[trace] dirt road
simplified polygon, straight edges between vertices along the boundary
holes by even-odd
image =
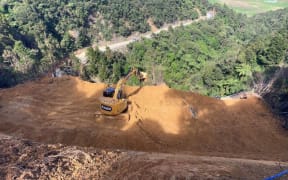
[[[94,44],[93,47],[98,47],[100,51],[105,51],[106,49],[106,47],[108,47],[113,51],[118,51],[122,49],[125,49],[127,45],[131,43],[142,39],[143,38],[148,38],[148,39],[152,38],[153,34],[158,34],[163,31],[168,31],[169,27],[175,28],[181,26],[181,25],[186,26],[196,22],[198,22],[201,20],[206,20],[206,16],[201,16],[200,12],[198,9],[199,18],[194,20],[187,20],[181,21],[171,24],[167,24],[155,31],[154,32],[150,31],[143,34],[133,34],[130,36],[126,38],[122,38],[119,42],[119,40],[115,41],[108,41],[103,43],[103,42],[99,44]],[[75,56],[81,60],[81,62],[85,64],[87,62],[86,53],[86,49],[88,48],[82,48],[84,49],[80,49],[74,52]]]
[[[127,87],[126,92],[130,95],[129,99],[130,103],[127,115],[112,117],[98,116],[94,114],[99,108],[99,98],[105,85],[89,83],[73,77],[64,77],[57,79],[43,79],[0,91],[0,132],[6,134],[29,139],[45,143],[61,143],[69,145],[90,146],[101,148],[124,149],[151,152],[161,152],[229,157],[288,161],[288,151],[287,131],[282,130],[278,121],[260,99],[253,97],[246,99],[219,100],[188,92],[183,92],[171,89],[165,86],[145,86],[140,89],[136,87]]]

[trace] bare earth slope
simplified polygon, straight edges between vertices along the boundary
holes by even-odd
[[[48,144],[42,144],[11,137],[4,135],[0,135],[0,179],[100,179],[107,180],[122,179],[133,180],[137,179],[141,180],[164,179],[195,179],[200,180],[206,179],[227,180],[240,179],[259,180],[277,173],[288,168],[288,163],[273,161],[254,160],[212,157],[171,154],[135,152],[129,151],[101,150],[94,148],[89,148],[70,146],[66,146],[59,144],[54,145]],[[284,176],[283,179],[288,178]]]
[[[126,115],[114,117],[95,116],[95,112],[99,109],[99,99],[105,84],[94,84],[72,77],[65,77],[58,79],[43,79],[17,86],[13,88],[0,90],[0,132],[5,134],[28,139],[44,143],[62,143],[68,145],[75,145],[87,147],[91,146],[100,148],[133,150],[151,152],[161,152],[229,157],[284,161],[288,160],[288,149],[287,132],[281,129],[277,119],[273,116],[261,100],[255,97],[249,97],[245,100],[220,100],[202,96],[198,94],[170,89],[164,85],[160,86],[127,87],[130,104]]]

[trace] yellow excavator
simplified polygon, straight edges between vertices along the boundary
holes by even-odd
[[[112,87],[108,87],[103,91],[103,95],[100,99],[100,109],[102,114],[107,115],[115,116],[120,114],[126,110],[128,106],[128,101],[125,97],[125,93],[123,91],[123,87],[130,77],[134,75],[139,79],[140,83],[142,83],[146,78],[146,74],[142,72],[141,72],[136,68],[132,68],[128,75],[125,77],[120,79],[117,84],[116,88]]]

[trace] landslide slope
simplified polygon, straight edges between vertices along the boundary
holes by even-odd
[[[0,132],[5,134],[33,140],[44,143],[62,143],[68,145],[75,145],[87,147],[91,146],[99,148],[135,150],[139,151],[179,153],[204,155],[287,161],[288,149],[287,133],[280,127],[279,122],[259,98],[251,96],[245,99],[221,100],[203,96],[195,93],[173,90],[164,85],[159,86],[125,87],[130,102],[128,110],[124,115],[113,117],[99,116],[94,114],[99,110],[99,103],[98,99],[106,85],[86,82],[74,77],[64,77],[52,79],[46,78],[19,85],[13,88],[0,90]]]

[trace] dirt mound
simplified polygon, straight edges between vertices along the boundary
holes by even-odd
[[[8,137],[4,137],[0,135],[0,175],[1,179],[98,179],[102,178],[105,179],[105,171],[109,170],[112,164],[121,159],[124,153],[119,151],[109,151],[76,147],[69,147],[58,144],[56,145],[49,145],[32,142],[28,140],[24,140]]]
[[[125,87],[130,102],[128,111],[124,115],[113,117],[95,116],[95,112],[100,109],[98,99],[101,95],[105,85],[89,83],[73,77],[65,77],[57,79],[43,79],[0,91],[0,132],[7,134],[47,143],[62,143],[70,145],[89,146],[101,148],[114,148],[154,152],[175,152],[234,157],[245,157],[263,159],[274,159],[288,160],[287,151],[288,147],[287,132],[281,129],[277,119],[272,115],[261,99],[254,97],[248,97],[248,99],[224,100],[224,101],[189,92],[184,92],[171,89],[164,85],[159,86]]]

